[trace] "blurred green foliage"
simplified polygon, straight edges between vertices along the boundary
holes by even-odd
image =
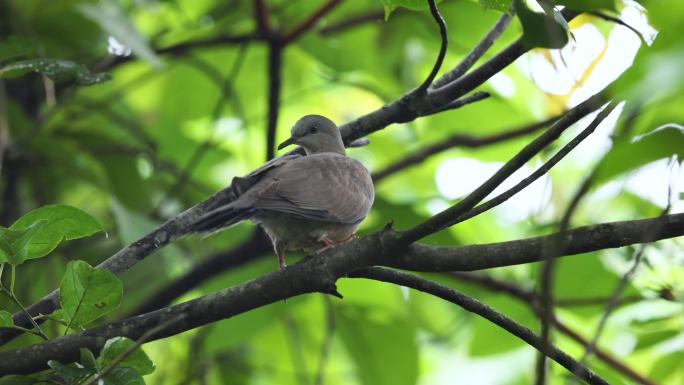
[[[25,213],[51,204],[71,205],[95,217],[106,233],[93,225],[81,234],[93,236],[56,246],[67,234],[50,235],[50,256],[19,265],[15,293],[27,304],[58,288],[64,274],[93,275],[92,267],[174,215],[228,184],[233,176],[244,174],[265,161],[268,75],[268,46],[251,34],[256,30],[252,1],[186,0],[0,0],[0,127],[8,127],[0,185],[0,225],[8,227]],[[641,44],[631,65],[630,48],[642,43],[632,32],[600,17],[582,14],[569,23],[569,41],[563,50],[534,49],[481,87],[494,95],[485,101],[372,133],[370,145],[348,151],[375,172],[420,148],[457,133],[478,136],[499,133],[555,115],[623,74],[609,89],[611,95],[624,102],[620,116],[606,123],[541,182],[538,195],[516,197],[494,210],[427,239],[429,243],[449,245],[492,242],[550,233],[581,181],[599,165],[599,177],[573,219],[572,226],[658,215],[670,190],[674,210],[684,207],[676,186],[683,174],[672,171],[666,159],[682,152],[681,126],[684,122],[684,46],[680,37],[684,21],[684,2],[657,0],[635,2],[567,0],[556,4],[614,15],[634,24],[651,46]],[[151,375],[147,360],[110,374],[153,384],[499,384],[529,384],[533,379],[534,350],[489,323],[439,299],[376,282],[343,279],[337,284],[345,300],[307,294],[144,346],[157,368]],[[341,124],[378,108],[421,83],[431,67],[441,42],[425,1],[346,0],[285,49],[277,140],[285,140],[294,121],[303,114],[320,113]],[[684,379],[682,331],[684,266],[683,241],[674,239],[647,247],[640,270],[623,295],[626,300],[609,320],[599,346],[658,384],[680,384]],[[475,187],[467,169],[448,168],[447,160],[467,158],[489,165],[507,160],[531,139],[532,135],[481,148],[452,148],[378,182],[376,203],[360,232],[376,230],[392,218],[400,228],[415,224],[451,203],[449,183]],[[555,285],[561,321],[591,340],[612,290],[629,267],[636,249],[628,247],[561,259]],[[250,238],[252,225],[244,224],[207,239],[185,238],[141,262],[123,276],[122,303],[96,315],[104,322],[125,317],[164,285],[180,277],[202,261]],[[449,47],[443,70],[454,67],[509,7],[510,1],[443,0],[438,5],[449,27]],[[553,46],[540,23],[560,22],[542,11],[550,1],[526,2],[531,19],[515,19],[484,57],[484,61],[522,35],[534,46]],[[441,275],[428,276],[468,293],[536,331],[539,323],[529,306],[515,297]],[[276,270],[275,258],[269,255],[211,277],[176,301],[189,299]],[[324,0],[266,0],[272,24],[287,32],[322,5]],[[487,270],[493,276],[533,290],[540,266],[535,264]],[[592,355],[587,363],[615,384],[635,383]],[[584,351],[575,341],[555,332],[557,346],[578,358]],[[42,340],[27,333],[0,349],[7,350]],[[19,310],[2,296],[0,325],[8,325],[7,313]],[[114,353],[100,352],[88,373],[105,365]],[[566,383],[566,371],[553,366],[551,384]],[[50,337],[64,334],[64,326],[54,322],[44,324]],[[52,363],[53,370],[72,376],[75,366]],[[95,318],[70,311],[69,318],[82,325]],[[553,154],[551,150],[529,163],[532,168]],[[583,121],[567,133],[571,136],[589,122]],[[9,377],[0,383],[22,383]],[[595,39],[583,39],[588,30]]]

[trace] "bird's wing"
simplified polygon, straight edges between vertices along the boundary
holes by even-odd
[[[242,195],[268,175],[269,172],[281,166],[294,159],[302,157],[302,155],[294,154],[282,156],[272,159],[258,168],[243,176],[239,177],[234,177],[231,183],[230,188],[233,195],[233,199],[236,199]]]
[[[373,185],[368,171],[357,161],[340,154],[322,153],[294,159],[269,173],[272,182],[264,186],[257,194],[252,206],[258,210],[262,209],[290,213],[306,218],[330,222],[353,224],[360,222],[369,211],[374,198]]]

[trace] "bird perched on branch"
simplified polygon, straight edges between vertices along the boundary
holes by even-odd
[[[319,115],[306,115],[297,121],[291,130],[291,137],[279,145],[278,150],[296,143],[304,149],[305,155],[289,154],[272,160],[243,177],[234,178],[230,189],[234,199],[231,203],[219,207],[202,216],[191,228],[190,232],[201,233],[214,232],[248,219],[262,227],[271,240],[277,257],[280,271],[286,266],[284,251],[318,252],[353,238],[359,225],[371,208],[374,198],[374,188],[368,170],[357,160],[347,157],[339,129],[331,120]]]

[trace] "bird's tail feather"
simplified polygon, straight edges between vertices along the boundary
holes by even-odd
[[[255,210],[244,208],[236,208],[230,205],[226,205],[218,208],[205,214],[192,225],[189,228],[189,232],[199,234],[203,233],[208,234],[213,233],[236,224],[246,219],[250,218],[253,214]]]

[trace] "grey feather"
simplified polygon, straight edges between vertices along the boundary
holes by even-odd
[[[249,219],[263,226],[273,242],[283,269],[282,249],[300,249],[304,250],[320,248],[322,242],[340,242],[350,237],[371,208],[374,198],[374,191],[369,172],[360,162],[346,156],[339,131],[332,121],[317,115],[308,115],[296,123],[292,130],[292,137],[283,144],[301,144],[307,155],[287,155],[271,160],[245,176],[234,178],[230,187],[232,202],[203,215],[188,231],[197,233],[212,232],[235,224],[245,219]]]

